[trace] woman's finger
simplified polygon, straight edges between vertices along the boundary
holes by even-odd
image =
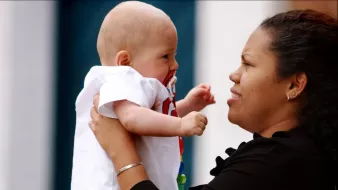
[[[90,128],[94,133],[95,135],[95,123],[92,121],[91,120],[88,124],[88,125]]]
[[[99,113],[98,113],[96,108],[93,106],[90,111],[90,116],[92,120],[92,121],[97,122],[98,122],[100,117],[101,117]]]
[[[100,97],[99,93],[95,95],[93,101],[94,106],[97,110],[99,103],[99,99]]]

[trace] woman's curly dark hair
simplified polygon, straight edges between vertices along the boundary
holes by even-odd
[[[335,184],[338,185],[338,88],[338,72],[337,68],[338,60],[338,23],[336,19],[326,14],[311,10],[293,10],[287,12],[281,13],[265,20],[261,23],[260,28],[267,31],[272,38],[270,49],[277,57],[277,72],[280,78],[288,77],[297,73],[305,73],[308,79],[304,92],[305,104],[300,111],[299,116],[300,127],[304,127],[310,135],[322,148],[332,161],[332,171]]]

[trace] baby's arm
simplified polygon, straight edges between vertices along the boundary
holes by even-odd
[[[185,118],[174,117],[157,112],[150,109],[141,107],[133,103],[126,100],[114,102],[113,107],[116,115],[127,130],[133,133],[143,136],[158,136],[165,137],[178,136],[182,136],[201,135],[204,129],[207,122],[206,118],[198,112],[194,112]]]
[[[183,98],[182,100],[176,102],[176,110],[179,116],[182,117],[186,116],[189,113],[193,111],[196,111],[190,108],[192,107],[187,104],[187,100],[186,102]]]

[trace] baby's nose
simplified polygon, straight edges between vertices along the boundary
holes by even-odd
[[[175,60],[173,64],[171,66],[170,70],[177,70],[178,68],[178,64],[176,60]]]

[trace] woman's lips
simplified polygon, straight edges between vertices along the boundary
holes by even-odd
[[[229,105],[241,99],[241,95],[238,91],[233,88],[231,88],[230,92],[231,90],[231,96],[227,101],[228,105]]]
[[[240,95],[232,93],[231,94],[231,98],[240,98]]]

